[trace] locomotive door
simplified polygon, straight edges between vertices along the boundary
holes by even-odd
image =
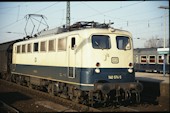
[[[76,68],[75,70],[76,64],[76,55],[75,51],[76,47],[76,37],[78,36],[74,35],[71,35],[73,36],[69,36],[67,40],[68,46],[68,77],[71,78],[75,78],[75,74]]]

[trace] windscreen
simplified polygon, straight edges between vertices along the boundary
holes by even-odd
[[[92,47],[95,49],[110,49],[111,48],[110,43],[110,37],[106,35],[93,35],[92,38]]]
[[[127,50],[131,49],[131,45],[130,42],[129,37],[123,36],[117,36],[116,39],[117,44],[117,48],[123,50]]]

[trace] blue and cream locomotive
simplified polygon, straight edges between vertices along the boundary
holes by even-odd
[[[63,28],[57,28],[54,33],[49,34],[44,32],[36,37],[31,38],[23,41],[17,42],[13,44],[13,48],[11,68],[11,79],[15,82],[21,84],[26,84],[27,86],[32,88],[35,87],[46,89],[51,95],[56,95],[74,100],[81,103],[88,104],[99,102],[103,103],[109,100],[111,102],[117,102],[135,99],[140,102],[140,93],[142,89],[142,85],[135,81],[135,74],[133,65],[133,50],[132,35],[127,31],[116,29],[109,27],[109,24],[100,24],[96,22],[78,22],[72,25],[69,29]]]

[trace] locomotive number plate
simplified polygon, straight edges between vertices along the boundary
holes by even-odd
[[[122,79],[122,76],[120,75],[108,75],[108,79]]]

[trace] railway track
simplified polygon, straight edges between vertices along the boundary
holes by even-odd
[[[19,85],[16,84],[11,82],[0,79],[0,83],[4,85],[6,85],[6,87],[17,88],[18,91],[31,94],[32,95],[34,95],[41,96],[41,97],[53,102],[57,103],[64,106],[67,106],[67,108],[73,109],[79,112],[101,112],[100,110],[84,105],[77,103],[74,102],[63,98],[51,95],[45,92],[39,91],[40,90],[31,89],[27,87]]]
[[[121,106],[117,108],[112,107],[108,108],[98,108],[103,112],[140,112],[140,110],[134,108]]]
[[[40,90],[31,89],[27,87],[19,85],[18,85],[15,83],[11,83],[11,82],[0,79],[0,84],[6,86],[4,87],[9,87],[15,89],[17,89],[17,91],[26,93],[30,95],[36,95],[35,98],[37,97],[41,97],[47,100],[58,104],[59,105],[65,106],[67,107],[66,111],[68,109],[72,109],[78,112],[133,112],[150,111],[168,111],[167,107],[164,105],[166,107],[161,106],[161,103],[156,105],[152,104],[154,103],[149,104],[150,100],[146,100],[143,102],[137,105],[133,105],[123,106],[122,105],[118,107],[112,106],[105,107],[99,106],[95,106],[95,108],[80,104],[74,102],[63,98],[51,95],[45,92],[39,91]],[[146,97],[145,99],[150,99],[150,97]],[[42,104],[42,101],[38,102],[41,104]]]
[[[40,97],[41,95],[41,97],[46,99],[52,102],[57,103],[60,105],[67,106],[67,108],[72,109],[73,109],[78,112],[103,112],[108,110],[107,106],[106,108],[101,107],[97,107],[95,108],[80,104],[74,102],[60,97],[54,96],[51,95],[45,92],[39,91],[40,90],[31,89],[27,87],[19,85],[18,85],[15,83],[13,83],[0,79],[0,83],[6,86],[7,87],[15,88],[16,89],[20,92],[29,93],[30,95],[34,95],[34,96],[36,95]],[[138,110],[126,107],[121,106],[117,108],[113,108],[113,106],[111,109],[109,108],[111,111],[123,111],[134,112],[138,111]],[[39,102],[36,103],[43,104],[43,101],[41,101]]]
[[[2,101],[0,99],[0,113],[20,113],[17,109],[9,105],[8,105]]]

